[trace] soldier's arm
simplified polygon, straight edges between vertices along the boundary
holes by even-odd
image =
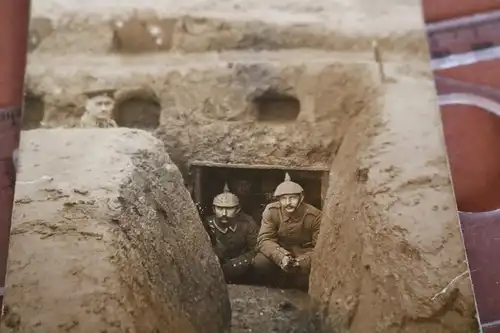
[[[322,213],[320,213],[312,222],[312,226],[311,224],[312,230],[312,246],[315,247],[316,245],[320,230],[320,228],[322,217]]]
[[[202,219],[202,224],[205,230],[209,237],[210,242],[213,248],[216,244],[216,236],[214,231],[209,221],[205,219]]]
[[[208,234],[212,247],[221,264],[225,262],[225,251],[224,247],[221,243],[217,238],[215,230],[214,222],[212,218],[202,219],[202,221],[206,231]]]
[[[247,222],[247,232],[246,237],[247,251],[243,254],[232,260],[236,263],[251,263],[253,259],[256,254],[256,246],[259,229],[251,217]]]
[[[311,267],[311,256],[313,252],[316,245],[320,229],[320,225],[322,217],[322,214],[320,213],[311,221],[312,237],[311,243],[312,247],[313,248],[301,256],[300,257],[299,265],[300,265],[302,270],[306,272],[309,272]]]
[[[257,250],[261,252],[265,256],[271,260],[278,265],[279,265],[284,257],[290,253],[282,248],[278,243],[277,230],[278,232],[278,225],[273,222],[269,208],[266,208],[263,214],[261,225],[257,240]]]
[[[249,228],[247,236],[247,247],[253,251],[257,251],[257,240],[259,233],[259,228],[253,219],[252,218],[250,222],[249,220]]]

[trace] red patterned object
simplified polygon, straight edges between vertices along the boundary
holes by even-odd
[[[500,9],[500,0],[473,0],[475,1],[467,0],[422,0],[424,16],[427,22],[443,21],[446,20],[470,15]]]
[[[500,244],[500,146],[500,33],[500,0],[459,1],[455,0],[423,0],[424,14],[428,30],[428,37],[436,86],[442,117],[444,134],[463,236],[476,303],[482,333],[500,333],[500,273],[496,265]]]
[[[2,304],[5,281],[6,265],[14,195],[15,174],[14,153],[18,149],[20,135],[21,109],[23,98],[23,91],[27,49],[30,4],[30,0],[1,0],[0,5],[0,126],[0,305]]]

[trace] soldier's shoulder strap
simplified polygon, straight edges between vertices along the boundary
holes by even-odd
[[[313,206],[309,204],[305,203],[306,206],[305,217],[316,218],[322,215],[322,211]]]
[[[279,211],[280,207],[280,206],[279,202],[271,202],[273,203],[269,203],[265,208],[265,211]]]
[[[272,202],[267,205],[264,210],[264,215],[269,214],[273,215],[278,214],[280,210],[280,206],[279,202]]]
[[[276,223],[279,219],[280,210],[280,206],[279,202],[273,202],[268,204],[265,208],[263,213],[263,217]]]
[[[249,215],[243,212],[240,212],[241,216],[241,221],[245,223],[255,223],[254,219]]]

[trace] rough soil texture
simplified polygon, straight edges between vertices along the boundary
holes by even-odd
[[[426,54],[426,47],[422,47],[424,38],[421,28],[423,18],[415,12],[420,10],[420,2],[415,0],[399,1],[395,0],[385,1],[383,5],[377,2],[363,0],[347,1],[338,0],[328,1],[318,1],[313,4],[295,0],[277,0],[267,1],[259,0],[243,1],[239,0],[219,1],[193,0],[182,2],[161,2],[153,0],[141,1],[136,0],[115,2],[62,0],[46,0],[33,3],[33,16],[39,21],[31,27],[39,50],[52,52],[56,49],[65,54],[78,53],[107,53],[113,50],[135,52],[165,50],[184,52],[198,52],[249,49],[271,50],[293,48],[307,48],[337,50],[370,50],[372,39],[377,39],[387,50]],[[155,46],[154,39],[146,31],[143,22],[154,24],[160,28],[158,35],[163,44]],[[47,21],[55,29],[53,33],[47,26]],[[118,21],[123,23],[120,28],[114,24]]]
[[[370,84],[373,79],[369,73],[374,65],[361,56],[359,62],[346,55],[340,54],[333,57],[330,53],[294,51],[251,56],[240,53],[181,57],[162,55],[124,59],[114,56],[73,58],[69,59],[55,57],[31,58],[28,73],[28,89],[34,94],[44,96],[45,110],[45,122],[54,126],[74,124],[78,119],[80,107],[72,106],[86,90],[103,89],[116,89],[118,111],[123,100],[150,92],[162,103],[161,124],[157,134],[165,143],[174,161],[181,164],[196,160],[219,162],[275,164],[302,166],[325,166],[340,142],[348,118],[361,110],[371,99]],[[258,122],[252,99],[268,89],[272,89],[298,97],[301,105],[301,111],[296,122]],[[93,71],[98,79],[88,78]],[[229,67],[228,62],[239,62]],[[63,89],[64,93],[57,93],[57,89]],[[297,135],[290,136],[291,131]]]
[[[229,285],[228,287],[231,303],[233,313],[232,318],[232,328],[231,333],[246,333],[250,332],[257,333],[263,332],[276,333],[309,333],[318,332],[315,326],[317,323],[311,315],[309,298],[304,292],[289,290],[271,289],[263,287]]]
[[[329,193],[327,197],[317,255],[314,259],[310,293],[319,306],[318,310],[328,327],[334,327],[337,332],[439,332],[448,333],[477,332],[473,297],[469,278],[467,274],[445,289],[452,280],[467,270],[453,193],[451,188],[439,113],[436,107],[433,82],[429,79],[415,78],[410,72],[398,75],[397,80],[381,88],[379,98],[369,108],[352,120],[331,168]]]
[[[178,169],[170,160],[161,143],[146,132],[127,129],[57,129],[43,130],[24,131],[21,146],[21,168],[18,181],[8,270],[6,304],[9,310],[3,324],[3,332],[131,332],[191,332],[195,333],[228,332],[230,321],[230,307],[227,290],[218,264]],[[53,180],[43,180],[42,176],[51,176]]]

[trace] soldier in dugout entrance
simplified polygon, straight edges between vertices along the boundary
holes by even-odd
[[[236,195],[230,192],[226,183],[223,192],[215,197],[213,201],[213,205],[214,215],[207,218],[207,222],[212,243],[215,252],[218,257],[227,283],[249,283],[255,251],[258,232],[258,227],[253,219],[241,210],[239,199]]]
[[[257,241],[257,249],[259,253],[255,256],[253,265],[256,278],[262,283],[284,288],[295,288],[308,290],[311,261],[311,255],[316,243],[320,228],[321,211],[311,205],[304,202],[304,190],[300,185],[292,181],[287,173],[283,182],[277,186],[274,195],[279,201],[267,205],[264,211]]]

